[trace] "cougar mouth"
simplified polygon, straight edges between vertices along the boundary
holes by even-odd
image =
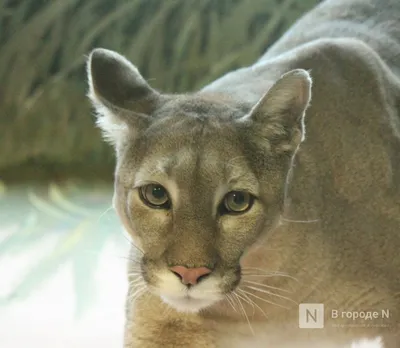
[[[206,298],[196,298],[188,294],[181,296],[168,296],[162,295],[160,296],[163,301],[178,311],[183,312],[194,312],[192,313],[198,312],[203,309],[210,306],[220,299]]]
[[[207,278],[195,285],[189,286],[182,284],[179,280],[173,273],[166,271],[157,274],[158,281],[154,288],[154,292],[166,303],[180,312],[197,312],[205,308],[210,306],[224,298],[223,292],[221,289],[221,282],[222,280],[220,276],[213,275]]]

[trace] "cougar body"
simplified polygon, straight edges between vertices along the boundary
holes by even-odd
[[[98,124],[115,147],[117,159],[114,205],[124,227],[133,240],[129,268],[130,289],[127,298],[125,348],[164,347],[229,348],[250,347],[350,347],[351,343],[363,338],[380,340],[385,348],[400,348],[400,0],[326,0],[304,16],[253,65],[229,73],[195,93],[175,95],[164,94],[152,88],[129,61],[119,54],[103,49],[93,50],[88,61],[89,95],[98,113]],[[302,304],[324,305],[323,328],[302,328]]]

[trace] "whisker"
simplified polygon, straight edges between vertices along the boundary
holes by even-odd
[[[298,279],[285,273],[276,271],[275,272],[271,272],[267,271],[257,268],[253,268],[249,267],[250,268],[246,268],[242,269],[242,275],[245,276],[256,276],[274,277],[272,276],[280,277],[284,277],[292,279],[296,281],[297,282],[299,282]],[[265,274],[258,274],[253,272],[256,271],[258,271],[263,273]],[[244,271],[248,271],[246,270],[252,271],[253,273],[247,273]]]
[[[146,285],[142,285],[142,287],[138,289],[132,294],[129,295],[128,298],[129,303],[132,304],[133,301],[138,298],[143,294],[146,292]]]
[[[289,309],[289,307],[284,306],[271,301],[269,301],[250,292],[246,291],[242,289],[241,289],[242,291],[250,296],[252,296],[262,301],[270,304],[273,305],[286,309]]]
[[[293,291],[288,290],[281,288],[272,286],[257,282],[247,280],[243,280],[244,283],[247,283],[256,285],[267,288],[284,292],[289,293],[293,293]]]
[[[128,271],[128,275],[131,274],[142,274],[142,268],[138,266],[131,266],[133,267],[129,267]]]
[[[138,251],[143,255],[144,253],[138,246],[134,244],[132,240],[127,237],[126,233],[123,233],[124,238],[127,240],[130,245],[131,246],[137,250]]]
[[[133,258],[129,256],[115,256],[121,259],[127,260],[130,264],[130,265],[134,264],[133,265],[137,266],[141,264],[141,260],[140,257],[134,258]]]
[[[142,273],[141,269],[134,269],[133,271],[128,273],[127,275],[129,276],[133,275],[134,276],[142,275]]]
[[[111,204],[105,211],[100,214],[97,220],[97,224],[99,222],[101,218],[111,210],[113,209],[113,207]]]
[[[235,312],[237,312],[237,310],[234,305],[233,301],[230,297],[230,294],[226,294],[225,297],[227,301]]]
[[[141,277],[137,277],[139,278],[136,278],[129,282],[129,286],[136,286],[136,284],[141,283],[145,284],[145,283]]]
[[[131,306],[132,305],[134,301],[138,298],[139,298],[142,293],[143,289],[139,289],[130,296],[128,298],[128,302]]]
[[[250,330],[254,336],[255,334],[251,325],[250,321],[244,308],[237,293],[233,292],[233,293],[235,296],[241,308],[242,312],[244,315],[249,326]]]
[[[134,272],[136,273],[128,273],[128,277],[127,277],[129,281],[134,280],[140,278],[138,279],[143,279],[143,276],[141,272],[136,272],[138,273]]]
[[[282,217],[280,219],[285,222],[296,223],[315,223],[320,221],[319,219],[311,220],[293,220]]]
[[[135,284],[130,284],[130,288],[132,289],[136,289],[140,287],[146,287],[147,285],[143,282],[139,282]]]
[[[284,299],[285,299],[296,304],[298,304],[295,301],[285,296],[280,295],[269,291],[268,290],[260,289],[256,287],[250,286],[247,285],[246,288],[247,288],[264,293]]]
[[[251,306],[253,310],[252,316],[254,316],[255,312],[255,307],[253,301],[250,301],[243,296],[236,292],[236,295],[245,302],[250,305],[251,305]]]
[[[141,283],[145,285],[146,285],[146,284],[143,278],[141,277],[136,277],[138,278],[134,278],[131,282],[130,280],[129,285],[134,286],[138,286],[136,285]]]
[[[245,277],[261,277],[265,278],[280,277],[285,277],[291,279],[295,280],[293,281],[299,282],[296,278],[289,276],[277,274],[273,275],[263,274],[247,273],[243,273],[242,276]]]
[[[286,274],[286,273],[278,271],[269,271],[261,268],[253,267],[242,267],[242,270],[256,270],[264,273],[273,274]]]
[[[106,256],[109,257],[126,260],[132,262],[133,264],[137,264],[134,266],[140,265],[140,259],[138,258],[137,260],[126,256],[127,255],[120,256],[122,255],[111,254]],[[87,249],[83,251],[86,253],[91,254],[99,256],[100,255],[104,255],[103,253],[98,251],[99,250],[93,250]]]
[[[138,279],[143,280],[143,276],[140,274],[132,275],[131,273],[128,277],[128,282],[131,282],[135,281],[135,283]]]
[[[248,295],[241,289],[237,289],[237,291],[241,292],[243,296],[247,298],[247,299],[253,303],[253,305],[257,307],[262,313],[266,318],[268,318],[267,314],[265,312],[258,304],[248,297]]]

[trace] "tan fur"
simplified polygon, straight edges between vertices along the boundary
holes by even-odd
[[[127,301],[125,348],[165,347],[225,348],[254,347],[350,347],[351,342],[363,338],[381,337],[386,348],[400,347],[400,53],[400,2],[396,0],[328,0],[303,17],[255,64],[227,74],[198,92],[186,95],[163,95],[151,88],[132,64],[116,53],[101,49],[93,51],[88,62],[90,97],[99,112],[99,124],[117,149],[114,204],[124,226],[133,239],[129,268],[130,287]],[[326,312],[325,329],[298,329],[298,307],[299,303],[324,303]],[[223,196],[232,190],[246,190],[256,197],[251,210],[239,215],[222,214],[219,209]],[[166,189],[173,204],[169,209],[153,209],[142,202],[138,190],[147,183],[158,183]],[[214,271],[209,276],[188,290],[167,268],[176,265],[191,267],[208,267]],[[390,317],[364,321],[345,318],[331,319],[331,310],[366,312],[390,310]]]

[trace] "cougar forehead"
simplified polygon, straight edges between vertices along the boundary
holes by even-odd
[[[211,187],[222,180],[228,182],[249,172],[243,154],[246,149],[240,133],[232,124],[233,120],[244,115],[242,110],[220,102],[187,97],[168,103],[153,114],[153,121],[141,135],[126,144],[126,149],[120,163],[119,175],[124,185],[131,186],[148,179],[149,177],[160,178],[164,181],[168,178],[182,185],[189,181],[201,184],[202,179]],[[239,166],[232,165],[239,161],[244,162]],[[247,174],[246,180],[251,179],[251,175]]]

